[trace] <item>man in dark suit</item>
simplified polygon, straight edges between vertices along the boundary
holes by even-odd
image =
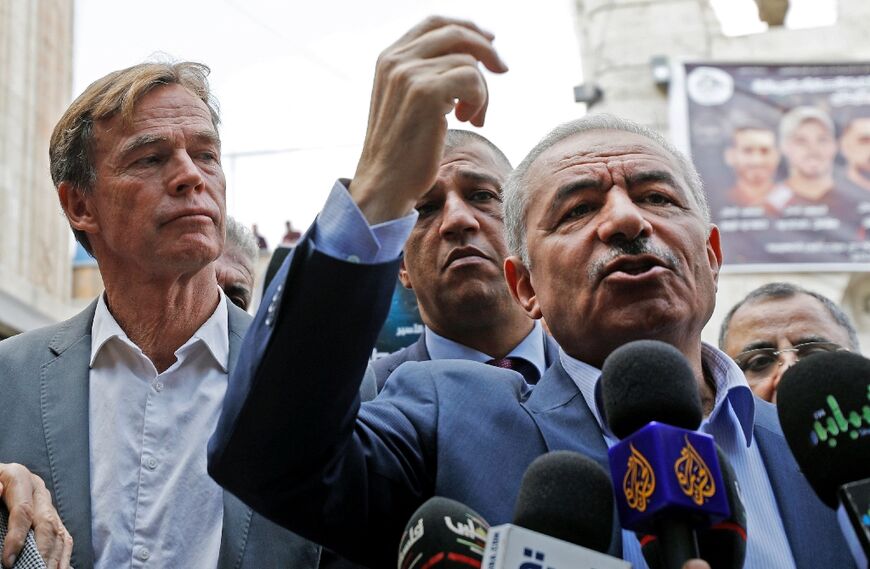
[[[414,291],[425,328],[423,333],[414,344],[374,361],[372,365],[380,392],[390,374],[404,362],[446,359],[463,359],[510,367],[520,372],[533,385],[558,355],[558,348],[538,321],[530,319],[512,298],[503,275],[503,263],[508,254],[503,235],[502,186],[512,167],[504,154],[488,139],[469,131],[452,129],[447,131],[444,150],[435,183],[415,205],[419,217],[405,245],[399,273],[402,285]]]
[[[210,448],[210,471],[221,483],[265,515],[349,557],[379,567],[394,563],[400,534],[412,511],[436,494],[464,502],[493,524],[510,522],[523,473],[534,458],[550,450],[577,450],[605,465],[611,439],[594,396],[601,365],[612,350],[634,339],[651,338],[668,342],[682,351],[695,373],[707,417],[703,430],[716,436],[741,481],[750,530],[747,567],[847,567],[851,564],[833,515],[813,495],[789,453],[772,406],[753,397],[739,368],[724,354],[700,341],[701,330],[712,313],[721,258],[718,230],[710,222],[703,189],[695,169],[660,136],[638,125],[611,117],[584,119],[558,127],[512,172],[505,186],[505,225],[510,252],[504,268],[511,293],[531,318],[545,318],[560,347],[559,357],[532,390],[519,373],[461,360],[410,362],[396,370],[377,399],[360,405],[358,389],[373,344],[388,307],[401,247],[415,222],[414,206],[433,185],[443,153],[445,114],[454,108],[458,119],[482,123],[488,95],[477,61],[492,71],[506,70],[491,45],[492,36],[470,23],[434,18],[419,25],[380,56],[365,147],[351,186],[336,184],[321,215],[277,275],[249,333]],[[610,552],[645,567],[636,537],[614,530]]]
[[[193,63],[147,63],[112,73],[90,85],[71,105],[54,129],[50,149],[51,171],[63,209],[79,242],[97,259],[106,291],[80,314],[64,322],[0,342],[0,388],[4,401],[4,436],[0,437],[0,463],[19,463],[43,480],[73,541],[72,564],[77,568],[153,565],[159,567],[316,567],[320,548],[267,521],[217,485],[206,474],[206,441],[215,424],[250,316],[229,302],[217,284],[214,262],[223,248],[225,229],[225,180],[221,165],[218,117],[207,83],[208,67]],[[12,500],[10,523],[26,504]]]

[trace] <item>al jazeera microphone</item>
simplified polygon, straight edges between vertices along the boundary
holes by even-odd
[[[610,465],[621,527],[640,533],[657,535],[661,566],[665,569],[680,569],[686,561],[700,556],[695,530],[706,528],[727,518],[730,512],[714,440],[711,436],[696,431],[703,418],[696,378],[684,356],[674,347],[659,341],[643,340],[629,343],[615,350],[605,361],[600,382],[606,421],[612,433],[622,440],[609,449]]]

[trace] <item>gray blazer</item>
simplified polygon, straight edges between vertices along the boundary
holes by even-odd
[[[96,305],[95,300],[86,309],[69,320],[4,340],[0,344],[0,401],[2,411],[2,429],[0,433],[0,462],[15,462],[23,464],[44,480],[63,522],[75,540],[71,564],[78,569],[93,568],[94,554],[92,546],[89,454],[89,363],[91,347],[91,331]],[[228,492],[224,492],[223,526],[218,569],[276,568],[313,569],[317,567],[321,548],[262,518]],[[242,338],[252,318],[229,301],[229,371],[234,370]]]

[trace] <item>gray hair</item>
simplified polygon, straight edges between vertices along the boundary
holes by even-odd
[[[543,138],[528,154],[507,179],[504,190],[504,219],[506,242],[510,251],[521,258],[525,266],[530,266],[526,236],[525,220],[529,201],[528,182],[527,177],[529,169],[541,154],[557,143],[567,138],[581,133],[598,130],[615,130],[641,135],[651,140],[663,148],[674,160],[699,208],[703,219],[710,225],[710,213],[701,178],[692,163],[659,133],[629,120],[606,114],[599,114],[585,117],[559,125]]]
[[[724,350],[730,323],[737,310],[748,303],[766,299],[781,299],[790,298],[798,294],[808,295],[818,300],[827,310],[835,321],[848,335],[850,344],[848,348],[856,353],[860,351],[858,336],[856,329],[848,315],[834,302],[825,296],[792,283],[780,282],[776,282],[763,285],[750,292],[747,296],[732,307],[724,319],[720,328],[719,339],[719,347]]]
[[[227,216],[226,221],[226,236],[225,249],[234,248],[239,251],[250,264],[251,268],[255,268],[259,251],[256,240],[252,232],[245,226],[232,217]]]

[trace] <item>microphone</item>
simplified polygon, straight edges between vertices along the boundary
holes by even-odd
[[[400,542],[397,569],[475,569],[480,568],[489,525],[481,516],[468,507],[454,500],[436,496],[426,501],[412,515],[404,531]]]
[[[724,486],[731,514],[728,518],[705,529],[697,530],[696,535],[701,559],[708,560],[711,569],[741,569],[744,565],[746,553],[747,527],[746,513],[741,498],[737,477],[727,458],[717,446],[717,453],[725,486]],[[638,535],[644,557],[650,569],[662,569],[658,538],[652,534]]]
[[[609,450],[610,464],[621,527],[637,532],[657,535],[662,568],[679,569],[687,560],[700,557],[695,530],[710,526],[730,516],[728,498],[720,468],[715,443],[711,436],[696,432],[702,419],[700,396],[694,374],[684,356],[674,347],[660,341],[642,340],[625,344],[610,354],[605,361],[600,379],[605,419],[610,429],[621,441]]]
[[[854,353],[841,351],[819,354],[803,359],[786,371],[777,389],[777,409],[781,425],[789,446],[804,475],[815,492],[824,503],[837,510],[838,521],[858,568],[867,569],[870,556],[870,360]]]
[[[574,569],[631,569],[629,563],[604,554],[610,547],[613,519],[613,500],[610,480],[605,470],[594,461],[578,453],[567,451],[557,451],[541,455],[530,464],[523,477],[512,523],[492,527],[487,538],[483,564],[484,569],[545,569],[567,567]]]

